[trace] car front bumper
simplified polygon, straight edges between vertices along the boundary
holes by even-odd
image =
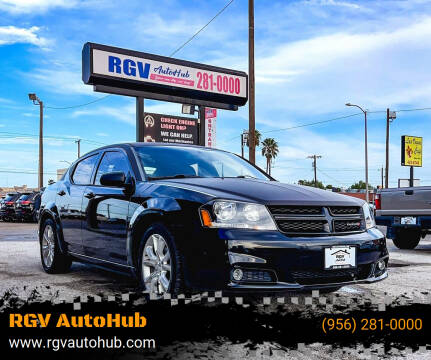
[[[230,274],[227,289],[235,291],[256,292],[265,291],[269,292],[290,291],[298,291],[339,287],[354,284],[365,284],[383,280],[388,276],[387,267],[389,257],[384,236],[378,229],[374,228],[366,232],[339,236],[313,237],[288,237],[279,232],[268,232],[236,230],[221,231],[219,235],[226,239],[228,249],[229,267]],[[324,270],[324,248],[332,246],[340,246],[343,245],[356,246],[356,268]],[[232,274],[235,268],[253,274],[253,280],[235,281]],[[386,263],[383,270],[378,270],[377,263],[380,259]]]

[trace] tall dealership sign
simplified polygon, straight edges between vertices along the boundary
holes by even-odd
[[[232,110],[238,110],[238,107],[246,104],[248,99],[248,75],[244,72],[151,54],[88,42],[83,46],[82,55],[82,79],[85,84],[93,85],[94,91],[136,97],[136,127],[137,141],[143,141],[144,117],[144,98],[186,104],[197,105],[201,108],[205,107]],[[202,137],[200,138],[199,144],[204,145]]]
[[[144,142],[160,142],[186,144],[198,144],[198,138],[197,123],[196,119],[190,118],[167,115],[151,113],[145,113],[144,118],[144,124],[145,128],[144,133]]]
[[[410,166],[410,186],[413,187],[414,183],[414,167],[422,167],[422,155],[423,151],[422,146],[423,141],[422,137],[410,136],[405,135],[401,137],[401,166]]]

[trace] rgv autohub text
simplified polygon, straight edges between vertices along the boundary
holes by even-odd
[[[96,316],[88,314],[82,315],[70,315],[63,313],[54,316],[50,313],[46,314],[37,313],[17,314],[9,314],[9,327],[26,327],[28,328],[39,327],[45,328],[49,326],[54,327],[64,327],[89,328],[94,327],[98,328],[102,327],[133,328],[142,328],[146,326],[147,322],[146,318],[136,311],[133,315],[129,315],[113,314],[109,313],[105,315],[96,315]]]

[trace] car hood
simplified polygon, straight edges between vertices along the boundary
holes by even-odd
[[[275,181],[266,181],[254,179],[234,178],[186,178],[182,179],[177,179],[161,180],[153,182],[187,189],[207,194],[213,197],[237,200],[258,202],[265,204],[308,205],[329,205],[360,206],[364,204],[364,201],[356,198],[306,186],[285,184]]]

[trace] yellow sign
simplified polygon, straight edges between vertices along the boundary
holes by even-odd
[[[404,166],[422,167],[422,137],[408,136],[402,136],[401,140],[401,165]]]

